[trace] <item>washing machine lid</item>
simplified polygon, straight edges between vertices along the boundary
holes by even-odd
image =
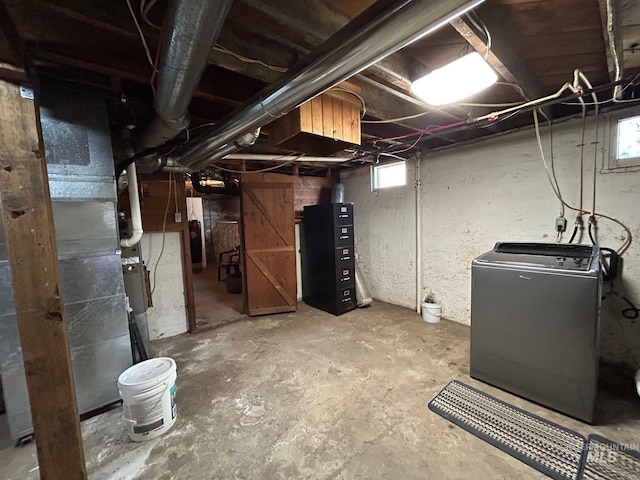
[[[493,250],[473,260],[477,264],[494,264],[529,267],[580,272],[587,272],[599,269],[599,250],[598,246],[588,245],[545,243],[527,243],[497,242]]]

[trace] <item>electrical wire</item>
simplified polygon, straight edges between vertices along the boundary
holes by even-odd
[[[179,213],[178,202],[178,193],[177,182],[175,181],[175,177],[173,173],[170,174],[174,177],[173,178],[175,183],[174,193],[175,205],[175,212],[176,214]]]
[[[231,50],[217,43],[212,49],[231,56],[245,63],[260,65],[270,70],[280,73],[286,72],[289,68],[276,66],[245,56]],[[146,23],[153,28],[159,30],[162,28],[148,19],[148,13],[153,6],[157,3],[157,0],[150,0],[148,4],[146,4],[146,0],[141,0],[140,7],[141,16]]]
[[[576,236],[578,230],[578,226],[576,225],[574,228],[573,232],[568,242],[569,243],[573,243],[574,240]]]
[[[146,4],[146,0],[141,0],[140,4],[140,8],[139,8],[141,16],[146,23],[153,28],[160,30],[161,27],[150,21],[148,17],[148,13],[151,9],[157,2],[157,0],[150,0],[148,4]]]
[[[259,60],[251,58],[245,56],[228,49],[221,45],[217,44],[212,49],[229,55],[245,63],[256,64],[264,67],[270,70],[281,73],[287,72],[288,68],[271,65]]]
[[[219,166],[215,164],[208,165],[207,168],[213,168],[222,171],[230,173],[235,173],[242,174],[246,173],[250,174],[257,173],[261,173],[271,171],[293,163],[303,157],[304,157],[304,154],[300,154],[289,160],[274,166],[258,170],[246,171],[229,169]],[[284,155],[280,158],[284,159],[290,156],[288,155]],[[273,159],[274,161],[280,159],[277,157]]]
[[[360,118],[363,119],[367,112],[366,105],[364,98],[362,96],[355,92],[340,86],[335,86],[329,89],[330,90],[334,90],[349,94],[355,97],[360,101],[362,108]]]
[[[430,111],[425,111],[417,114],[383,120],[361,120],[361,123],[366,124],[381,124],[394,123],[398,122],[418,118],[427,115],[431,113]]]
[[[598,117],[599,113],[599,106],[597,96],[594,92],[591,94],[595,104],[594,108],[595,128],[594,152],[593,169],[593,185],[592,204],[591,217],[595,220],[596,196],[597,174],[598,139],[599,119]],[[592,85],[584,74],[580,71],[576,69],[576,71],[589,90],[593,89]]]
[[[214,122],[210,122],[206,123],[195,126],[189,128],[189,131],[192,132],[195,130],[202,128],[211,126],[215,126],[217,124]]]
[[[141,40],[143,46],[149,63],[152,68],[155,69],[154,63],[147,43],[145,37],[131,4],[130,0],[125,0],[129,9],[131,15],[133,19]]]
[[[479,30],[484,30],[487,39],[486,44],[486,51],[484,57],[483,55],[483,60],[486,61],[491,50],[492,40],[491,35],[488,29],[484,23],[478,17],[477,21],[472,14],[466,16]]]
[[[617,254],[622,255],[626,251],[632,242],[633,237],[631,231],[624,223],[613,217],[598,212],[594,212],[596,217],[604,218],[615,223],[624,229],[627,237],[621,246],[617,250]],[[556,196],[562,203],[565,207],[576,212],[580,212],[579,209],[566,203],[559,193],[557,191],[549,174],[549,170],[547,169],[548,178],[553,191]],[[534,113],[534,126],[536,130],[536,136],[542,156],[544,153],[539,133],[539,128],[536,115]],[[546,160],[544,160],[545,166],[546,169]]]
[[[206,166],[209,168],[213,168],[222,171],[230,173],[246,174],[250,174],[261,173],[270,171],[275,170],[284,166],[294,163],[294,159],[274,166],[258,170],[247,171],[227,169],[214,164]]]
[[[150,79],[149,84],[152,90],[154,98],[155,100],[156,94],[155,79],[158,72],[159,72],[158,67],[160,57],[161,45],[162,44],[158,44],[155,55],[152,74]]]
[[[506,116],[502,116],[497,118],[497,119],[491,121],[485,125],[478,126],[480,127],[478,128],[489,128],[495,125],[496,124],[500,123],[509,119],[520,113],[519,111],[515,111]]]
[[[396,151],[390,152],[394,155],[396,155],[400,153],[404,153],[410,150],[416,146],[421,140],[425,134],[424,130],[419,136],[410,146],[398,151]]]
[[[172,186],[173,182],[173,173],[169,173],[169,189],[167,198],[167,202],[165,210],[163,219],[162,234],[162,238],[161,249],[157,260],[154,267],[152,278],[153,284],[151,290],[152,297],[157,285],[156,277],[159,264],[162,257],[165,249],[166,231],[166,223],[172,196],[171,195]],[[176,187],[177,190],[177,184]]]
[[[565,216],[565,203],[562,197],[555,173],[555,169],[550,169],[547,163],[541,139],[538,116],[538,109],[533,110],[534,125],[536,137],[542,161],[550,184],[554,193],[560,202],[561,208],[561,216]]]
[[[581,97],[578,97],[582,105],[582,112],[581,119],[582,117],[581,128],[580,157],[579,194],[579,211],[578,215],[582,218],[583,210],[584,168],[584,149],[585,143],[586,121],[586,107],[585,103]]]
[[[476,103],[456,102],[451,105],[477,107],[506,107],[519,106],[524,104],[525,102],[520,101],[520,102],[495,103]]]

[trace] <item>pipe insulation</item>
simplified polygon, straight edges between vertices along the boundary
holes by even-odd
[[[222,147],[230,145],[241,136],[282,116],[294,108],[374,64],[385,57],[426,36],[455,18],[480,5],[485,0],[378,0],[279,78],[245,103],[216,125],[206,130],[189,146],[179,154],[179,162],[185,166],[202,168],[207,165],[207,160]]]
[[[232,4],[232,0],[172,0],[169,5],[166,28],[163,38],[154,105],[157,115],[143,131],[138,142],[138,150],[142,150],[160,145],[174,137],[189,125],[188,108],[208,61],[208,57],[218,37]]]

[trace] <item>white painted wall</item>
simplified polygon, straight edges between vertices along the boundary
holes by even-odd
[[[559,212],[559,203],[553,195],[541,162],[533,130],[526,130],[473,144],[425,155],[421,161],[422,189],[423,297],[431,291],[442,305],[444,318],[465,324],[470,324],[470,275],[472,259],[493,247],[495,241],[554,241],[554,220]],[[413,308],[415,304],[414,235],[414,187],[410,174],[406,187],[377,193],[370,192],[369,168],[364,168],[345,176],[346,199],[355,203],[356,248],[360,255],[364,276],[374,298]],[[617,283],[636,303],[640,301],[640,171],[613,172],[602,169],[608,162],[608,148],[603,119],[600,131],[597,183],[597,211],[620,219],[630,227],[636,240],[625,255],[622,281]],[[602,351],[605,361],[640,367],[640,322],[622,318],[619,312],[625,305],[614,297],[603,302]],[[557,174],[565,198],[572,204],[577,204],[581,121],[573,120],[554,126],[554,150]],[[599,222],[599,238],[602,245],[618,249],[624,237],[623,229],[604,219]],[[590,206],[594,123],[591,119],[588,123],[585,157],[588,166],[585,198]],[[566,216],[572,230],[575,214],[567,211]],[[543,128],[543,140],[548,153],[548,132]]]
[[[144,261],[151,273],[151,286],[154,290],[153,297],[153,307],[149,308],[147,312],[150,341],[185,333],[188,327],[185,299],[182,246],[181,241],[182,234],[178,232],[166,232],[164,242],[164,249],[160,258],[160,253],[162,249],[162,233],[145,233],[141,241],[141,245]],[[154,289],[154,270],[157,264],[156,284]]]
[[[354,201],[354,226],[355,246],[364,278],[372,297],[391,303],[412,308],[415,304],[415,194],[414,190],[415,176],[414,166],[407,164],[407,186],[372,192],[368,167],[359,170],[356,175],[342,180],[345,185],[345,201]]]

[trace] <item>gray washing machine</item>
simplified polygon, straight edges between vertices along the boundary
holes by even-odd
[[[597,387],[599,352],[600,306],[601,290],[600,251],[597,246],[536,243],[508,243],[500,242],[490,251],[472,261],[471,340],[470,373],[472,377],[586,422],[592,423]]]

